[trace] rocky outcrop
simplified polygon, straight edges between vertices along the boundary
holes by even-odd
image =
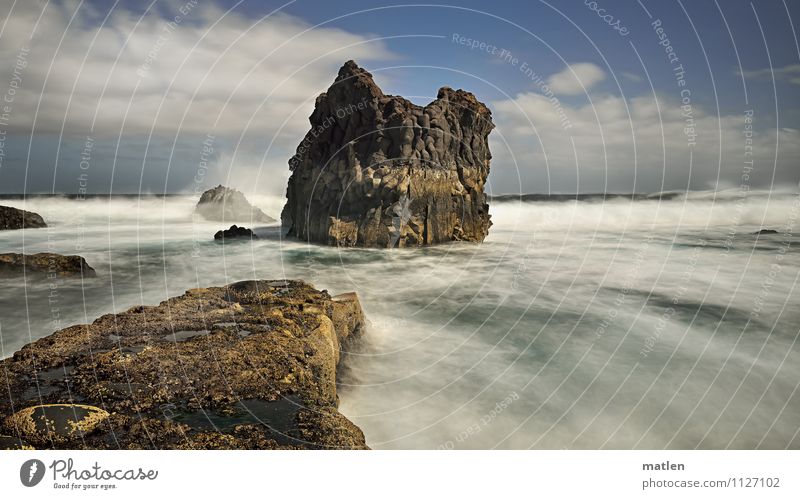
[[[214,239],[222,241],[236,239],[258,239],[257,235],[254,234],[250,228],[240,227],[236,225],[232,225],[229,229],[221,230],[215,233]]]
[[[43,228],[47,226],[42,217],[35,213],[6,206],[0,206],[0,230],[13,230],[27,228]]]
[[[367,448],[362,431],[338,412],[336,376],[342,345],[360,336],[365,320],[356,294],[333,297],[300,281],[245,281],[222,287],[195,289],[155,306],[138,306],[118,315],[104,315],[91,324],[69,327],[28,345],[1,363],[5,396],[0,397],[0,444],[6,448],[180,449]]]
[[[0,254],[0,278],[9,278],[29,275],[67,277],[96,277],[96,271],[88,265],[83,257],[75,255],[68,256],[52,253],[21,254],[17,253]]]
[[[109,417],[109,413],[99,408],[82,404],[46,404],[25,408],[15,413],[7,418],[6,426],[16,429],[18,434],[24,434],[26,440],[19,439],[16,443],[21,446],[34,444],[39,446],[49,447],[50,443],[63,445],[75,440],[80,439],[96,430],[100,424]]]
[[[251,222],[272,223],[276,220],[248,202],[243,193],[237,190],[220,185],[204,192],[195,208],[196,213],[208,220],[212,221],[235,222]]]
[[[317,98],[314,112],[310,117],[311,127],[290,162],[291,175],[287,189],[287,202],[282,212],[282,224],[288,235],[312,242],[343,246],[396,247],[425,245],[452,241],[483,241],[491,225],[484,185],[489,172],[490,154],[487,138],[494,126],[489,109],[469,92],[443,87],[435,100],[423,108],[401,97],[385,95],[374,82],[371,74],[349,61],[343,66],[331,87]]]

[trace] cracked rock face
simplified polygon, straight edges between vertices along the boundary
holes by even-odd
[[[422,108],[401,97],[385,95],[374,82],[371,74],[349,61],[342,68],[331,87],[317,98],[314,113],[310,116],[311,128],[289,163],[292,172],[287,189],[287,201],[282,213],[282,224],[288,235],[312,242],[342,246],[387,247],[421,246],[452,241],[483,241],[491,224],[484,186],[488,175],[491,156],[487,138],[494,126],[489,109],[469,92],[442,87],[434,101]]]

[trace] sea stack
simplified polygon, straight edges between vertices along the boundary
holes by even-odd
[[[208,190],[203,193],[195,209],[196,213],[207,220],[227,222],[247,222],[252,223],[256,222],[267,223],[276,222],[274,218],[270,217],[258,208],[250,204],[242,192],[232,188],[220,185]]]
[[[349,60],[341,69],[329,89],[317,97],[314,111],[310,118],[311,128],[289,162],[292,173],[287,188],[287,201],[280,216],[287,235],[311,242],[348,247],[354,246],[387,248],[428,245],[453,241],[480,242],[485,238],[491,225],[484,185],[489,172],[491,158],[487,138],[494,126],[490,110],[471,93],[446,87],[440,89],[436,100],[422,108],[399,96],[385,95],[375,83],[371,74]]]

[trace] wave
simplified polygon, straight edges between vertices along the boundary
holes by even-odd
[[[122,195],[95,195],[84,198],[62,195],[40,195],[27,197],[7,196],[0,203],[4,205],[35,212],[43,216],[49,225],[116,224],[136,224],[147,225],[155,223],[167,224],[172,223],[192,222],[194,209],[200,196],[179,194],[169,195],[145,195],[141,196],[124,194]],[[278,219],[283,200],[274,196],[257,196],[247,196],[250,202],[274,218]]]
[[[800,210],[800,195],[787,191],[753,191],[744,196],[734,190],[673,193],[667,199],[664,192],[653,196],[659,197],[645,199],[620,195],[604,198],[566,199],[528,201],[524,199],[513,201],[507,198],[500,202],[490,204],[490,212],[496,225],[509,229],[543,231],[580,231],[584,232],[609,231],[624,233],[631,231],[671,232],[677,234],[683,231],[706,231],[717,234],[730,232],[739,233],[753,232],[763,228],[779,229],[792,223]]]

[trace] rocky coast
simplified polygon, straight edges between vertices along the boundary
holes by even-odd
[[[0,398],[0,445],[5,448],[118,449],[367,449],[362,431],[338,411],[337,370],[345,345],[358,338],[366,324],[358,298],[354,293],[332,296],[301,281],[244,281],[221,287],[194,289],[155,306],[138,306],[117,315],[104,315],[92,323],[68,327],[29,344],[1,363],[8,396]]]

